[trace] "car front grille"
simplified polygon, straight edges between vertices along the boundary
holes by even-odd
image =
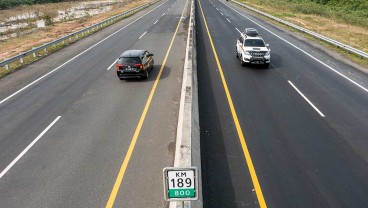
[[[268,52],[256,51],[250,51],[249,54],[250,52],[251,56],[257,57],[261,57],[266,56],[264,55]]]

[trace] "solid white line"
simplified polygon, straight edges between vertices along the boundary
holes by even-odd
[[[0,174],[0,179],[16,164],[19,159],[21,159],[34,144],[50,129],[61,117],[62,116],[58,116],[43,132],[33,141],[10,163]]]
[[[161,15],[164,16],[166,14],[164,13]]]
[[[113,65],[117,62],[118,58],[106,69],[109,70],[110,70]]]
[[[366,88],[354,81],[350,78],[334,69],[315,57],[310,54],[302,49],[296,46],[283,38],[272,32],[266,28],[262,26],[253,20],[247,17],[241,13],[237,11],[231,7],[223,3],[225,5],[240,15],[254,23],[265,30],[272,34],[278,38],[282,40],[290,45],[308,56],[326,67],[332,71],[336,73],[342,77],[346,79],[355,85],[367,92],[368,92],[368,89]]]
[[[238,28],[235,28],[240,34],[241,32]]]
[[[223,13],[220,14],[223,15]]]
[[[42,76],[36,80],[19,90],[14,93],[1,101],[0,100],[0,105],[16,95],[33,85],[49,75],[53,73],[59,69],[72,61],[83,54],[87,52],[98,45],[106,40],[119,32],[137,21],[147,15],[161,6],[169,0],[166,0],[166,1],[156,7],[147,13],[140,17],[136,19],[132,22],[120,29],[113,33],[97,43],[87,49],[74,57],[58,67],[46,74]]]
[[[312,102],[305,96],[304,95],[292,82],[288,80],[289,84],[305,99],[320,115],[321,117],[325,117],[325,116]]]
[[[153,23],[155,24],[159,21],[157,20]]]
[[[147,31],[143,33],[139,38],[140,40],[147,32]]]
[[[227,18],[226,18],[229,23],[231,23],[229,19]]]

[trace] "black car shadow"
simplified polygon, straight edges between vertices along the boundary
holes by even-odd
[[[149,73],[149,77],[148,79],[142,78],[131,78],[123,80],[121,81],[132,82],[149,82],[154,81],[156,80],[160,70],[162,66],[163,65],[154,65],[152,70]],[[161,75],[160,80],[169,77],[169,76],[171,72],[171,68],[166,66],[165,66],[163,70]]]

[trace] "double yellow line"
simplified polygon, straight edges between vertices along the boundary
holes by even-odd
[[[219,70],[220,75],[226,95],[232,115],[234,123],[235,124],[238,135],[248,167],[254,187],[256,192],[257,198],[261,208],[265,208],[267,207],[256,173],[248,148],[245,141],[245,138],[242,131],[233,102],[226,82],[220,62],[215,48],[213,42],[211,35],[209,31],[208,27],[201,4],[200,0],[198,0],[200,8],[205,25],[209,38],[214,56]]]
[[[117,194],[121,185],[129,162],[139,135],[143,124],[147,113],[151,103],[152,99],[157,87],[159,81],[166,63],[173,44],[173,43],[178,31],[183,15],[188,3],[188,0],[187,0],[186,4],[183,10],[175,31],[175,32],[172,38],[168,49],[166,55],[164,59],[157,77],[156,77],[155,81],[148,98],[141,116],[134,134],[127,152],[119,172],[114,185],[106,206],[106,208],[112,208],[114,204]]]

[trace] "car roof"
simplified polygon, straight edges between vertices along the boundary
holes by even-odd
[[[124,51],[120,56],[121,57],[141,57],[144,51],[145,53],[145,50],[126,50],[128,51]]]
[[[257,39],[264,40],[259,36],[247,36],[246,34],[242,33],[242,36],[244,36],[246,40],[247,39]]]

